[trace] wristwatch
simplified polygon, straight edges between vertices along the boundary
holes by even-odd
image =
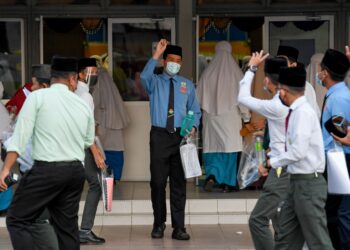
[[[250,71],[254,73],[256,73],[258,69],[259,68],[255,65],[250,65],[249,68]]]

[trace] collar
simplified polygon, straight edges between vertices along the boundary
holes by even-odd
[[[305,96],[302,96],[300,97],[294,101],[292,105],[291,104],[290,109],[294,110],[296,109],[306,102],[307,102],[307,100]]]
[[[327,91],[326,96],[327,97],[331,95],[331,94],[344,87],[346,87],[344,80],[343,82],[339,82],[335,84]]]
[[[63,83],[55,82],[57,83],[52,83],[50,87],[51,88],[61,90],[68,90],[69,92],[69,89],[67,85]]]
[[[171,76],[164,72],[160,75],[160,76],[167,81],[169,81],[170,78],[173,78],[174,81],[179,81],[179,76],[176,74],[175,76]]]
[[[86,83],[81,81],[78,81],[77,89],[78,88],[84,90],[88,92],[89,92],[89,89]]]

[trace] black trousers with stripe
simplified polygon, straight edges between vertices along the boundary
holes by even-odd
[[[184,222],[186,198],[186,181],[182,167],[179,147],[182,139],[179,128],[175,133],[170,133],[166,130],[162,128],[152,127],[150,134],[150,149],[151,165],[150,163],[151,179],[150,185],[151,187],[151,194],[154,218],[154,225],[158,226],[165,222],[167,213],[166,206],[166,189],[168,177],[169,177],[170,191],[170,202],[172,226],[174,228],[184,228]]]

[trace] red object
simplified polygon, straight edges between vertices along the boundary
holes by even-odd
[[[5,105],[8,111],[11,112],[13,111],[13,107],[17,107],[15,109],[16,116],[19,113],[25,101],[26,97],[24,90],[24,88],[25,88],[31,92],[31,89],[33,84],[31,83],[26,83],[22,88],[18,90],[15,94]]]

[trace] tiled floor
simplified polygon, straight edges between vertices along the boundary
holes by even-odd
[[[247,199],[251,198],[256,199],[259,195],[260,191],[250,190],[242,190],[229,193],[222,193],[220,188],[216,188],[210,193],[204,191],[202,187],[195,184],[195,182],[187,182],[187,199]],[[135,182],[123,181],[121,182],[117,182],[114,188],[113,197],[114,200],[148,200],[151,196],[150,191],[150,187],[149,182]],[[85,200],[88,187],[86,183],[82,196],[82,200]],[[167,198],[169,198],[169,185],[167,185]]]
[[[192,225],[187,227],[187,230],[191,236],[191,240],[187,241],[179,241],[171,239],[171,229],[169,226],[165,232],[165,237],[162,239],[151,239],[150,234],[151,226],[107,226],[95,228],[95,232],[106,239],[106,244],[99,246],[81,246],[81,250],[131,250],[172,249],[183,250],[188,249],[192,250],[196,249],[205,250],[203,249],[217,250],[221,249],[240,250],[254,249],[250,238],[250,234],[247,225]],[[7,230],[3,228],[0,231],[0,250],[8,250],[12,249],[8,235]]]

